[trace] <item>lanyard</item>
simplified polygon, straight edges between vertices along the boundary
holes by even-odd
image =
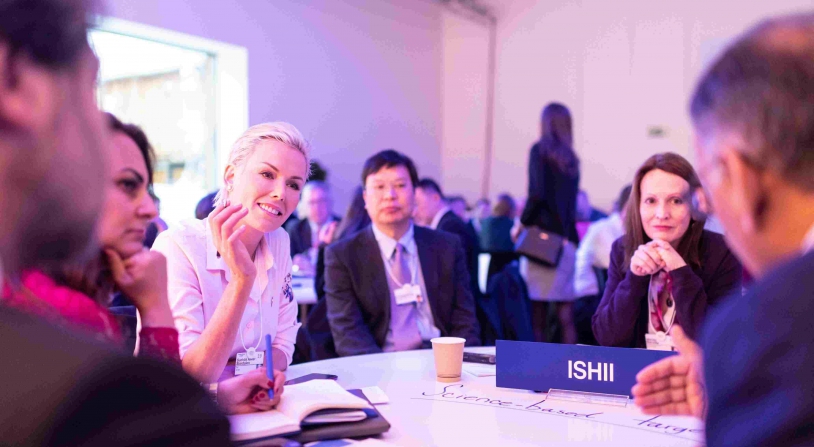
[[[416,256],[410,254],[410,263],[409,267],[411,275],[412,280],[411,284],[417,284],[417,275]],[[392,260],[388,260],[385,264],[386,271],[399,289],[405,285],[399,281],[392,272],[391,261]]]
[[[676,317],[676,311],[674,310],[668,326],[664,317],[664,313],[659,304],[659,295],[658,291],[655,295],[655,301],[652,296],[650,299],[652,307],[655,307],[657,316],[662,325],[665,330],[665,334],[669,334]],[[668,303],[672,301],[674,304],[673,291],[673,281],[672,276],[668,273],[666,273],[666,287],[668,295]]]
[[[243,333],[245,328],[241,328],[239,332],[240,332],[241,343],[244,349],[247,353],[251,352],[255,352],[260,345],[262,337],[258,337],[257,344],[252,348],[247,348],[244,341]],[[263,310],[262,295],[258,301],[257,300],[258,305],[258,309],[260,316],[259,315],[260,322],[260,326],[259,333],[262,333],[263,327]]]

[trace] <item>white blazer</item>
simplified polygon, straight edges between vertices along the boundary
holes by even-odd
[[[232,276],[225,262],[216,251],[208,220],[191,219],[158,235],[152,248],[167,257],[168,273],[168,296],[179,337],[180,354],[182,358],[190,347],[195,343],[212,317]],[[298,307],[291,288],[291,264],[289,235],[281,228],[264,235],[255,257],[256,277],[240,323],[243,339],[237,334],[229,356],[232,357],[250,347],[257,347],[257,351],[266,351],[261,339],[268,333],[272,335],[272,346],[285,354],[288,365],[292,360],[297,332],[300,326],[297,320]]]

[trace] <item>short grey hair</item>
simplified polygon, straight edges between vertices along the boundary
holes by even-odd
[[[297,128],[287,122],[270,122],[256,125],[249,128],[238,138],[231,148],[229,155],[228,164],[240,169],[259,142],[266,140],[275,140],[290,146],[302,153],[306,161],[306,171],[305,176],[307,180],[311,170],[311,149],[309,144]],[[215,205],[222,205],[228,197],[228,192],[225,184],[218,192],[214,200]]]
[[[690,110],[695,129],[701,139],[732,138],[746,160],[758,168],[768,168],[781,175],[793,184],[808,191],[814,190],[814,87],[814,14],[806,13],[766,20],[749,31],[730,47],[709,69],[701,79],[691,101]]]
[[[302,190],[302,193],[300,197],[300,202],[298,203],[297,212],[299,216],[303,216],[306,214],[304,206],[312,191],[316,189],[323,191],[327,195],[330,201],[332,199],[331,194],[331,190],[329,186],[326,182],[318,180],[307,181]]]

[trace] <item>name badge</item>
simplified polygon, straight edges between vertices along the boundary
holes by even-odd
[[[420,303],[424,300],[421,294],[421,289],[419,285],[407,284],[395,290],[394,294],[396,299],[396,304],[399,305],[409,304],[415,302]]]
[[[235,375],[239,375],[246,374],[264,365],[264,351],[255,351],[254,349],[250,349],[246,352],[236,354]]]
[[[648,350],[671,351],[675,350],[674,344],[671,336],[660,331],[655,334],[645,334],[646,346]]]

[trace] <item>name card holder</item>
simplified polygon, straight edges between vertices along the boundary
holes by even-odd
[[[597,404],[613,406],[626,407],[629,402],[629,397],[626,395],[619,395],[587,392],[581,391],[554,389],[549,389],[547,395],[547,399],[573,402]]]
[[[498,340],[496,344],[496,355],[499,360],[496,366],[496,383],[498,387],[539,391],[548,390],[548,398],[576,402],[586,402],[617,406],[627,406],[631,389],[636,382],[635,376],[645,367],[661,359],[677,354],[669,351],[655,351],[639,349],[524,342]]]

